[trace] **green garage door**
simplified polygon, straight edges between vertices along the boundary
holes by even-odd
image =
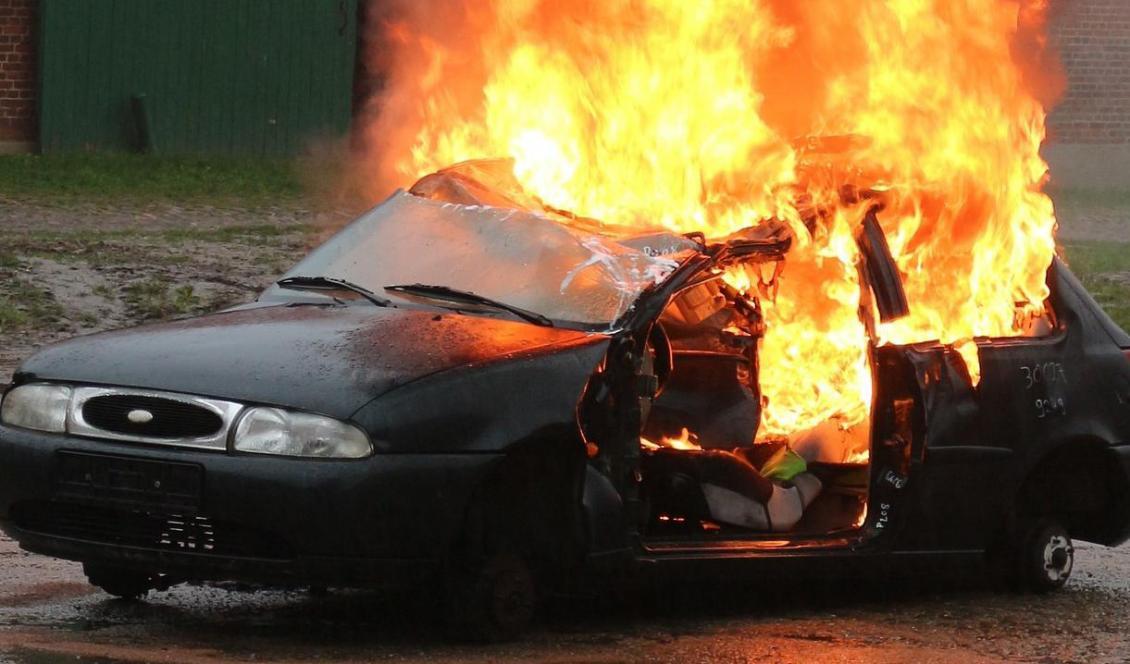
[[[40,146],[46,152],[85,150],[139,150],[148,145],[160,153],[292,154],[313,138],[342,135],[349,128],[356,43],[357,0],[41,0],[41,47]]]

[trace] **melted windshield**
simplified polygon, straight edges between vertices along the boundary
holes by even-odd
[[[627,312],[643,290],[666,279],[678,265],[672,253],[695,247],[688,239],[667,234],[621,241],[575,228],[532,211],[437,201],[401,191],[335,235],[285,275],[343,279],[385,296],[387,287],[418,284],[461,290],[543,316],[561,324],[607,328]]]

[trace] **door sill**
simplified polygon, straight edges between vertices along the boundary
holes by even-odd
[[[642,544],[644,554],[654,556],[681,555],[708,556],[731,556],[745,554],[772,555],[787,555],[800,552],[807,554],[819,551],[850,550],[859,545],[863,539],[858,529],[828,537],[778,538],[736,539],[712,541],[672,540],[644,540]]]

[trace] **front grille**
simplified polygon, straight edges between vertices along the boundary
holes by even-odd
[[[82,415],[87,424],[102,430],[124,435],[166,439],[202,438],[214,435],[221,431],[225,423],[220,415],[202,406],[159,397],[123,394],[92,397],[82,406]],[[149,414],[148,421],[131,421],[129,415],[135,411]]]
[[[131,510],[58,502],[21,502],[12,508],[12,521],[18,528],[38,534],[84,540],[103,544],[144,548],[164,551],[279,560],[293,559],[293,551],[286,541],[269,533],[231,523],[217,522],[206,516]]]
[[[70,435],[90,438],[221,451],[226,451],[229,431],[244,408],[240,403],[187,394],[128,388],[79,386],[74,389],[67,425]]]

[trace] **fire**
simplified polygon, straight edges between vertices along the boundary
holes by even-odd
[[[689,431],[687,428],[683,428],[680,435],[676,437],[665,436],[657,443],[641,436],[641,444],[646,448],[654,449],[667,448],[682,450],[700,450],[702,449],[698,442],[698,436]]]
[[[868,514],[868,505],[865,500],[862,505],[861,511],[853,525],[857,528],[862,527],[866,522]]]
[[[762,388],[768,399],[762,432],[789,434],[835,418],[847,424],[866,419],[872,394],[868,326],[860,317],[859,258],[853,235],[871,204],[883,204],[879,217],[903,277],[913,314],[876,328],[880,344],[936,340],[956,345],[977,379],[976,337],[1018,335],[1026,322],[1043,314],[1046,272],[1055,251],[1053,205],[1042,191],[1047,168],[1038,151],[1044,136],[1043,82],[1033,75],[1041,50],[1046,0],[712,0],[496,0],[490,3],[411,3],[387,23],[387,40],[393,44],[379,118],[371,125],[383,178],[402,184],[458,161],[509,156],[525,190],[551,206],[617,224],[703,232],[716,238],[774,216],[790,225],[797,236],[774,297],[763,303],[768,326],[761,350]],[[726,277],[738,287],[755,284],[759,276],[735,272]],[[871,198],[843,194],[847,189],[872,193]]]

